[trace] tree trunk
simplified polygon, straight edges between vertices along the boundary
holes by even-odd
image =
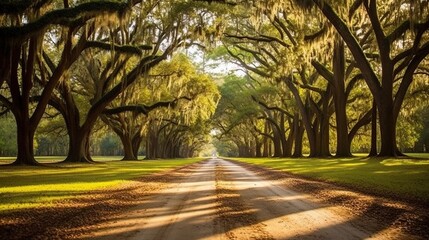
[[[291,157],[292,155],[292,148],[294,140],[294,135],[295,135],[294,131],[293,122],[291,127],[290,125],[290,128],[288,136],[286,140],[286,142],[283,148],[283,157]]]
[[[89,152],[89,146],[86,146],[87,141],[89,145],[89,137],[90,133],[88,133],[80,127],[80,120],[79,111],[72,97],[69,92],[65,91],[63,95],[64,100],[66,105],[65,111],[66,112],[62,114],[64,118],[66,125],[68,133],[69,141],[69,148],[67,156],[64,162],[70,162],[91,163],[95,162],[91,158]]]
[[[302,149],[303,151],[303,137],[305,129],[304,128],[302,125],[300,120],[298,120],[296,124],[294,124],[296,129],[294,132],[294,152],[292,156],[298,158],[303,156]]]
[[[90,155],[90,144],[89,140],[90,134],[90,130],[85,130],[82,128],[76,128],[77,130],[76,132],[69,135],[70,136],[76,136],[75,140],[71,140],[73,141],[73,145],[71,145],[71,149],[70,149],[68,157],[63,161],[65,162],[69,162],[90,163],[94,163]]]
[[[286,137],[286,132],[284,124],[285,124],[285,114],[283,113],[281,113],[279,127],[279,131],[282,147],[282,152],[281,156],[284,157],[290,157],[291,155],[291,148],[289,144],[288,140]]]
[[[147,135],[146,144],[146,158],[149,159],[155,159],[159,156],[157,155],[158,149],[158,142],[156,134],[156,129],[153,129],[153,126],[151,126],[148,131]]]
[[[134,153],[132,141],[129,135],[125,134],[122,134],[118,137],[120,137],[122,145],[123,145],[124,156],[122,160],[137,160],[137,157]]]
[[[346,111],[346,102],[347,102],[345,90],[345,64],[344,43],[341,39],[337,39],[335,44],[333,61],[334,83],[334,95],[333,93],[335,107],[336,125],[337,136],[336,143],[336,157],[350,157],[351,155],[350,146],[348,138],[348,123]]]
[[[321,157],[330,157],[331,155],[329,146],[330,142],[329,143],[330,129],[329,122],[330,116],[329,109],[330,101],[332,94],[331,87],[328,85],[326,92],[324,94],[322,105],[322,109],[320,117],[320,142],[321,140],[320,147],[321,147],[320,151]]]
[[[270,156],[269,149],[270,148],[269,143],[270,142],[268,136],[267,138],[269,125],[267,120],[266,122],[265,120],[264,129],[264,133],[267,135],[264,135],[263,140],[263,151],[262,155],[263,157],[267,157]]]
[[[281,141],[279,134],[277,130],[272,131],[274,132],[273,142],[274,148],[274,153],[273,157],[280,157],[282,156]]]
[[[320,116],[316,116],[313,123],[312,124],[312,129],[316,130],[314,136],[315,134],[315,143],[314,148],[312,151],[310,148],[310,156],[308,157],[321,157],[322,155],[322,139],[321,128],[322,130],[321,124],[321,120]]]
[[[375,101],[373,101],[372,115],[371,119],[371,148],[369,154],[370,157],[377,156],[378,152],[377,151],[377,107]]]
[[[378,156],[383,157],[396,157],[396,145],[394,139],[394,135],[395,127],[394,122],[396,122],[392,120],[392,112],[386,109],[382,109],[384,110],[379,110],[380,121],[380,125],[381,145],[380,152]]]
[[[261,152],[262,143],[259,141],[258,140],[256,136],[255,139],[255,145],[256,157],[258,158],[262,157],[262,150]]]
[[[331,157],[331,155],[329,145],[330,136],[329,121],[329,116],[323,114],[320,127],[321,127],[320,131],[321,145],[320,154],[321,152],[321,157]]]
[[[13,45],[12,57],[6,61],[11,61],[10,78],[8,84],[11,92],[12,100],[11,110],[13,113],[15,118],[17,129],[17,148],[18,154],[16,159],[13,164],[16,165],[38,165],[38,163],[34,157],[34,136],[37,124],[40,120],[36,119],[31,122],[30,113],[30,92],[33,86],[33,79],[35,54],[37,43],[36,38],[32,38],[28,44],[28,55],[24,46],[27,43],[20,43],[14,46]],[[22,73],[20,77],[18,76],[19,66],[21,67]],[[21,77],[21,84],[19,80]]]
[[[34,131],[31,130],[29,124],[29,119],[25,117],[16,117],[17,131],[17,146],[18,154],[16,159],[13,164],[16,165],[39,165],[39,163],[35,160],[34,155],[34,148],[33,150],[34,145],[33,140],[34,142]]]
[[[393,102],[391,94],[387,91],[383,91],[382,96],[382,101],[378,103],[379,119],[380,131],[381,141],[381,145],[380,152],[378,156],[383,157],[396,157],[396,148],[395,133],[396,119],[394,119],[393,108]]]
[[[137,160],[138,158],[138,156],[141,143],[143,139],[143,136],[139,133],[141,132],[139,132],[135,134],[132,140],[132,146],[134,157],[135,155]]]

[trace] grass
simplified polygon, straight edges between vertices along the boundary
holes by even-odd
[[[99,157],[95,159],[104,162],[97,164],[60,164],[54,163],[47,166],[36,167],[28,166],[0,166],[0,212],[23,210],[40,206],[46,206],[52,204],[57,200],[71,198],[83,194],[88,191],[109,187],[146,175],[168,170],[196,162],[203,158],[162,160],[132,161],[113,161],[117,158],[111,157]],[[48,158],[42,161],[55,162],[55,158]]]
[[[63,161],[65,158],[65,156],[36,156],[35,159],[40,163],[54,163]],[[123,156],[92,156],[93,160],[105,162],[106,161],[112,161],[121,160]],[[0,157],[0,166],[3,164],[10,164],[14,162],[16,158],[17,157]],[[145,157],[140,156],[139,155],[139,159]]]
[[[350,158],[337,158],[326,159],[304,158],[299,159],[245,158],[234,158],[232,159],[254,164],[312,178],[337,183],[367,192],[395,197],[405,200],[417,201],[429,204],[429,154],[410,154],[413,158],[388,159],[360,157]],[[419,157],[423,159],[413,159]]]

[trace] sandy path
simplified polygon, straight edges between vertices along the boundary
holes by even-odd
[[[205,162],[197,168],[190,170],[190,174],[186,179],[176,183],[172,183],[172,186],[162,191],[143,201],[139,207],[133,208],[121,215],[114,217],[110,222],[97,226],[97,230],[93,229],[91,234],[83,237],[93,239],[184,239],[201,239],[212,236],[215,228],[214,225],[216,214],[216,201],[214,171],[214,160],[210,160]]]
[[[192,169],[188,177],[153,195],[144,200],[140,206],[131,209],[121,215],[112,217],[108,222],[95,226],[85,238],[98,239],[252,239],[362,239],[374,237],[378,239],[383,238],[370,233],[358,227],[354,219],[332,206],[324,206],[314,203],[311,196],[292,191],[285,188],[280,183],[273,180],[265,180],[251,171],[244,168],[234,163],[219,159],[212,159]]]

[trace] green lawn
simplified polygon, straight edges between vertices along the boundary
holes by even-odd
[[[99,157],[94,160],[103,161],[102,163],[94,164],[49,164],[49,166],[40,166],[36,167],[28,166],[0,166],[0,212],[12,210],[22,210],[39,206],[53,204],[53,201],[77,196],[88,191],[112,186],[145,175],[167,170],[193,163],[202,160],[202,158],[186,159],[127,161],[115,161],[116,157]],[[41,162],[56,162],[55,158],[46,158]]]
[[[424,157],[424,159],[388,159],[357,157],[356,158],[330,159],[313,159],[305,158],[297,159],[249,158],[232,158],[232,159],[276,169],[295,174],[304,176],[338,183],[371,193],[384,193],[390,196],[394,196],[408,200],[413,200],[415,199],[429,203],[429,154],[409,154],[413,157]]]
[[[40,163],[54,163],[63,161],[65,158],[65,156],[36,156],[35,159]],[[121,160],[123,156],[92,156],[93,160],[98,161],[103,161],[101,162],[110,161]],[[10,164],[14,162],[16,158],[17,157],[0,157],[0,166],[3,164]],[[144,156],[139,156],[139,160],[140,159],[144,158]]]

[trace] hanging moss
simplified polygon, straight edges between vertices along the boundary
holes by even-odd
[[[97,48],[106,50],[110,51],[111,50],[130,54],[141,55],[143,50],[152,50],[152,47],[148,45],[133,46],[131,45],[120,45],[108,43],[97,41],[91,41],[87,42],[87,48]]]
[[[0,38],[8,38],[27,37],[51,24],[68,25],[71,23],[76,23],[76,20],[83,18],[84,19],[88,19],[102,14],[109,13],[116,13],[120,16],[123,16],[128,9],[129,4],[120,2],[110,1],[96,1],[92,2],[84,3],[72,8],[54,10],[49,12],[42,16],[38,19],[22,26],[2,27],[0,29]]]
[[[31,8],[36,9],[38,9],[51,2],[53,1],[51,0],[35,0],[31,1],[27,0],[22,0],[18,1],[14,0],[3,0],[1,1],[0,2],[0,14],[19,14],[24,12]]]

